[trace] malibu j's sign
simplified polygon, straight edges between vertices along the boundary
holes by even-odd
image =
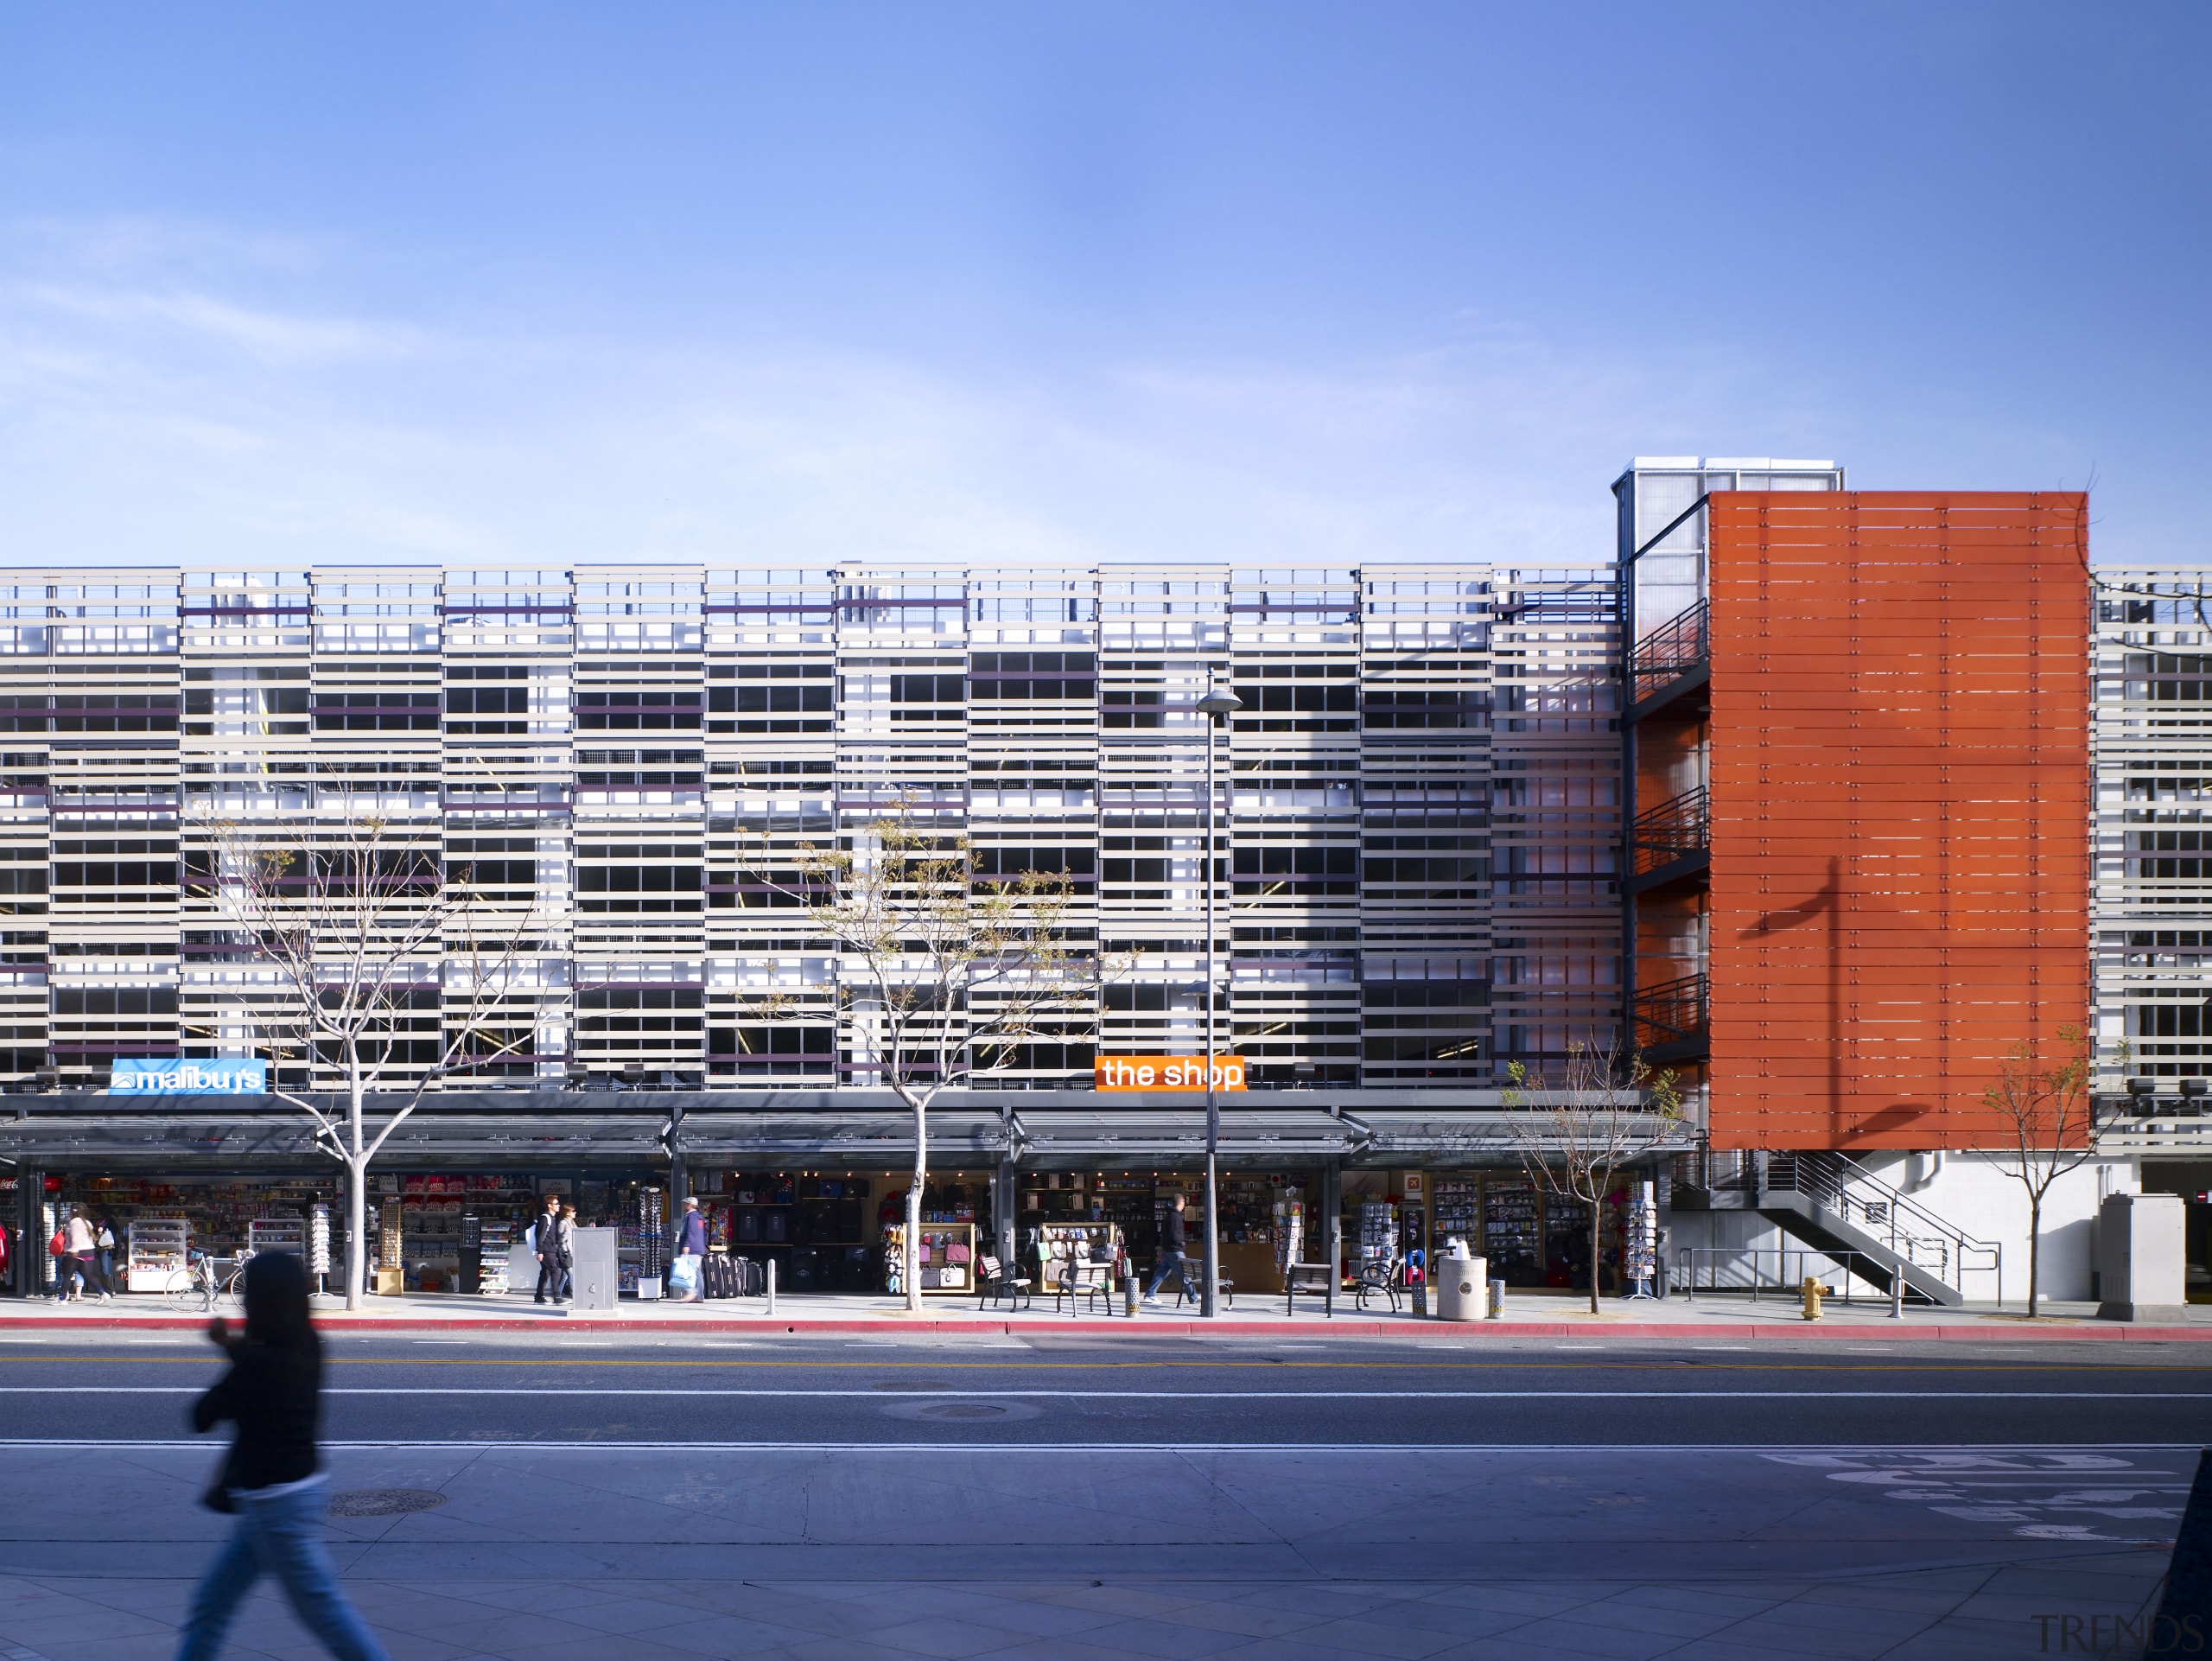
[[[267,1091],[267,1062],[261,1059],[132,1059],[118,1057],[111,1060],[110,1093],[117,1095],[221,1095],[265,1094]]]
[[[1202,1057],[1100,1057],[1095,1059],[1095,1090],[1103,1092],[1182,1091],[1203,1091],[1207,1087],[1206,1060]],[[1243,1057],[1217,1054],[1213,1059],[1213,1087],[1221,1091],[1243,1091],[1246,1088],[1246,1070]]]

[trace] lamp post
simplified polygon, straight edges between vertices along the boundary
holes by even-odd
[[[1202,867],[1205,881],[1205,1029],[1206,1077],[1206,1157],[1204,1251],[1200,1314],[1205,1318],[1217,1315],[1218,1277],[1217,1166],[1219,1118],[1216,1079],[1215,779],[1216,731],[1222,721],[1244,706],[1232,692],[1212,683],[1210,671],[1208,691],[1195,705],[1206,719],[1205,841]]]

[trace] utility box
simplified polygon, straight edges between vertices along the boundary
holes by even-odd
[[[2127,1321],[2183,1322],[2187,1319],[2185,1295],[2185,1212],[2181,1197],[2170,1194],[2119,1194],[2107,1197],[2100,1207],[2099,1225],[2101,1319]]]
[[[611,1227],[579,1227],[573,1231],[571,1276],[574,1294],[572,1308],[577,1311],[616,1309],[619,1288],[618,1230]]]
[[[1484,1318],[1487,1305],[1486,1259],[1480,1257],[1446,1257],[1434,1261],[1438,1320],[1448,1321],[1475,1321]]]

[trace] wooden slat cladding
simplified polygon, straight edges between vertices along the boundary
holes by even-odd
[[[2003,1140],[1981,1098],[2006,1047],[2031,1038],[2056,1057],[2057,1028],[2088,1021],[2090,587],[2086,569],[2086,499],[2077,493],[1725,493],[1711,498],[1712,1133],[1715,1147],[1972,1149]]]

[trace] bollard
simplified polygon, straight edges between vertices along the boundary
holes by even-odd
[[[766,1314],[772,1319],[776,1314],[776,1260],[771,1256],[766,1261],[765,1274],[766,1303]]]
[[[1125,1315],[1133,1320],[1138,1316],[1140,1293],[1138,1276],[1134,1269],[1129,1269],[1125,1276]]]
[[[1825,1287],[1815,1277],[1808,1275],[1803,1278],[1801,1288],[1802,1304],[1802,1318],[1809,1322],[1821,1320],[1821,1299],[1826,1292]]]
[[[1904,1278],[1901,1273],[1893,1267],[1891,1272],[1891,1301],[1890,1319],[1902,1319],[1902,1295],[1904,1285]]]
[[[1496,1319],[1503,1318],[1503,1314],[1505,1283],[1501,1279],[1492,1278],[1488,1282],[1488,1318]]]
[[[1412,1289],[1412,1313],[1417,1318],[1426,1318],[1428,1314],[1427,1284],[1424,1280],[1414,1283]]]

